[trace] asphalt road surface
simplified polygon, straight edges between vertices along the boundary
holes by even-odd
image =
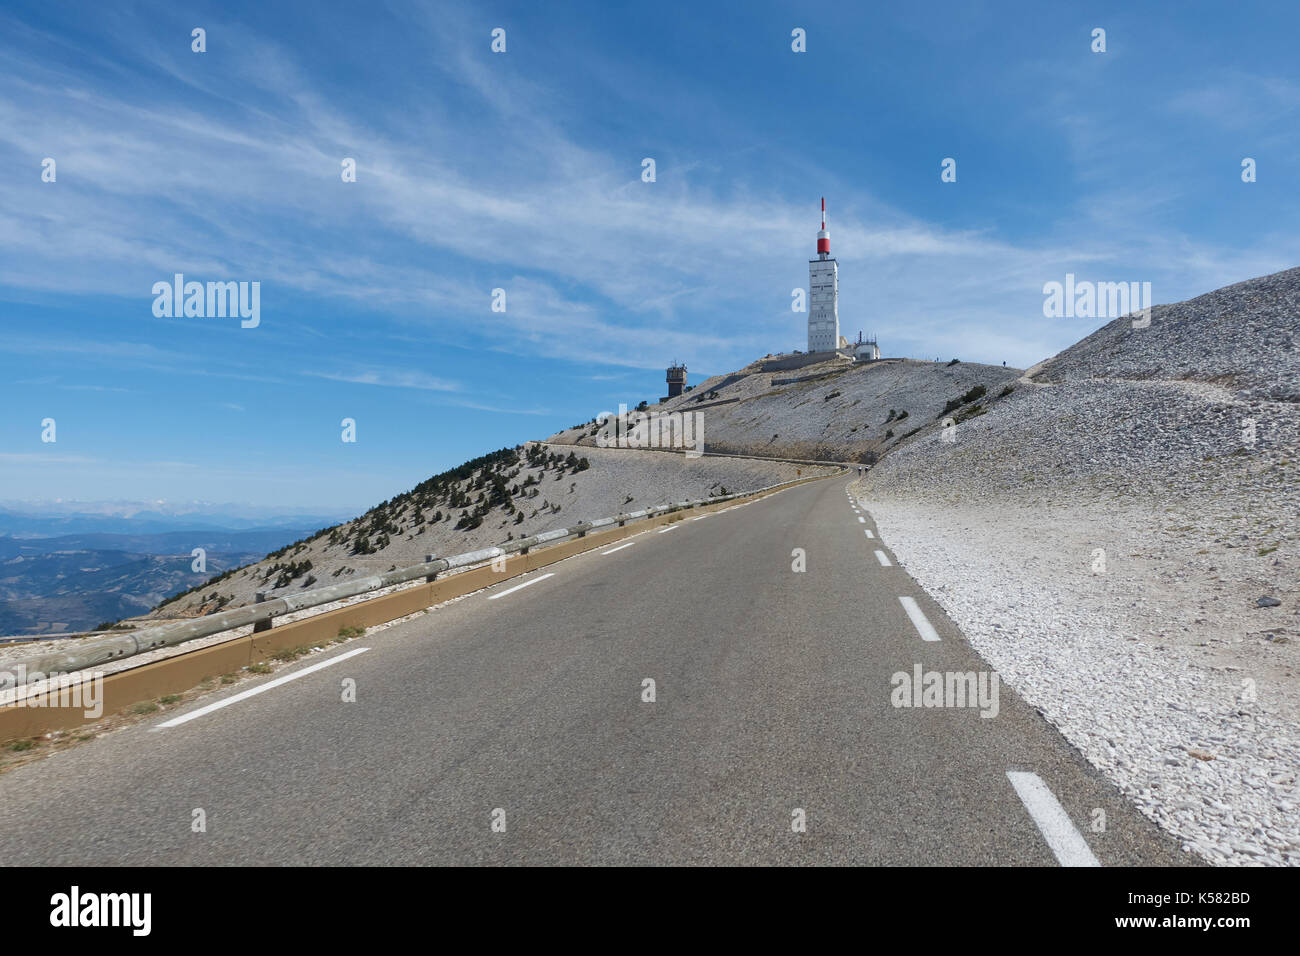
[[[869,515],[855,511],[839,478],[806,484],[704,518],[683,520],[509,581],[413,619],[200,699],[189,705],[0,776],[0,831],[6,864],[665,864],[1162,865],[1194,862],[1134,808],[1004,684],[993,717],[989,669],[879,539]],[[895,707],[919,664],[923,672],[985,674],[985,706]],[[299,672],[301,676],[174,726],[159,725]],[[344,702],[346,680],[355,682],[355,702]]]

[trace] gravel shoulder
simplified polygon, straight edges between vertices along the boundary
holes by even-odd
[[[881,463],[853,487],[903,565],[961,627],[980,654],[1147,815],[1208,861],[1223,864],[1300,865],[1300,683],[1296,679],[1300,618],[1297,523],[1300,507],[1300,408],[1262,397],[1277,392],[1264,384],[1234,391],[1205,381],[1122,380],[1081,376],[1044,385],[1021,380],[1014,395],[984,416],[961,423],[945,437],[937,426]]]

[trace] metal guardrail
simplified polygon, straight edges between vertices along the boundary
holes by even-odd
[[[258,630],[268,629],[274,617],[422,578],[431,582],[440,572],[482,563],[511,554],[528,553],[531,548],[588,532],[674,511],[756,495],[806,480],[795,479],[755,490],[669,504],[595,520],[510,541],[502,545],[442,558],[430,556],[422,563],[326,587],[318,588],[194,619],[170,622],[135,632],[88,642],[73,650],[48,654],[0,667],[0,690],[44,679],[52,674],[65,674],[251,624]]]

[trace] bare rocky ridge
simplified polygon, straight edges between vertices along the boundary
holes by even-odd
[[[1300,268],[1244,281],[1180,303],[1153,307],[1149,328],[1135,328],[1129,318],[1115,320],[1044,364],[1034,379],[1046,382],[1082,381],[1091,378],[1143,380],[1152,379],[1208,382],[1225,386],[1240,400],[1266,400],[1300,403],[1300,362],[1296,355],[1296,338],[1300,331]]]
[[[1300,367],[1293,340],[1300,323],[1300,268],[1245,282],[1175,305],[1155,307],[1147,329],[1120,318],[1030,372],[989,414],[958,424],[949,443],[935,426],[881,462],[860,485],[860,497],[901,562],[956,620],[985,658],[1150,816],[1212,862],[1300,864],[1300,684],[1295,680],[1300,623],[1297,530],[1300,507]]]
[[[700,412],[703,416],[706,452],[770,456],[795,459],[872,462],[938,416],[950,401],[982,387],[983,399],[972,403],[987,408],[1023,371],[1011,368],[969,363],[944,364],[897,358],[858,365],[838,357],[792,370],[779,370],[780,360],[760,360],[735,373],[709,378],[682,396],[648,407],[653,413]],[[560,432],[547,441],[595,447],[601,436],[594,422]],[[608,423],[604,429],[607,442],[613,438]]]

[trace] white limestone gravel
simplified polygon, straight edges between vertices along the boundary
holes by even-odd
[[[1300,479],[1300,412],[1295,331],[1300,328],[1300,270],[1290,270],[1153,311],[1150,328],[1134,329],[1129,318],[1117,320],[1020,379],[1012,395],[944,437],[937,424],[891,454],[853,488],[904,568],[935,598],[992,666],[1149,817],[1213,864],[1300,865],[1300,686],[1296,676],[1300,621]]]
[[[1187,848],[1214,862],[1300,864],[1300,803],[1296,774],[1300,764],[1300,710],[1291,662],[1295,644],[1279,645],[1256,635],[1268,612],[1241,603],[1191,629],[1177,606],[1194,587],[1165,591],[1158,566],[1164,558],[1151,554],[1151,515],[1115,509],[1102,521],[1087,507],[1057,509],[1049,523],[1035,506],[987,508],[901,501],[870,494],[860,499],[901,564],[944,608],[983,657],[1152,819],[1183,840]],[[1106,546],[1107,572],[1093,573],[1094,548]]]

